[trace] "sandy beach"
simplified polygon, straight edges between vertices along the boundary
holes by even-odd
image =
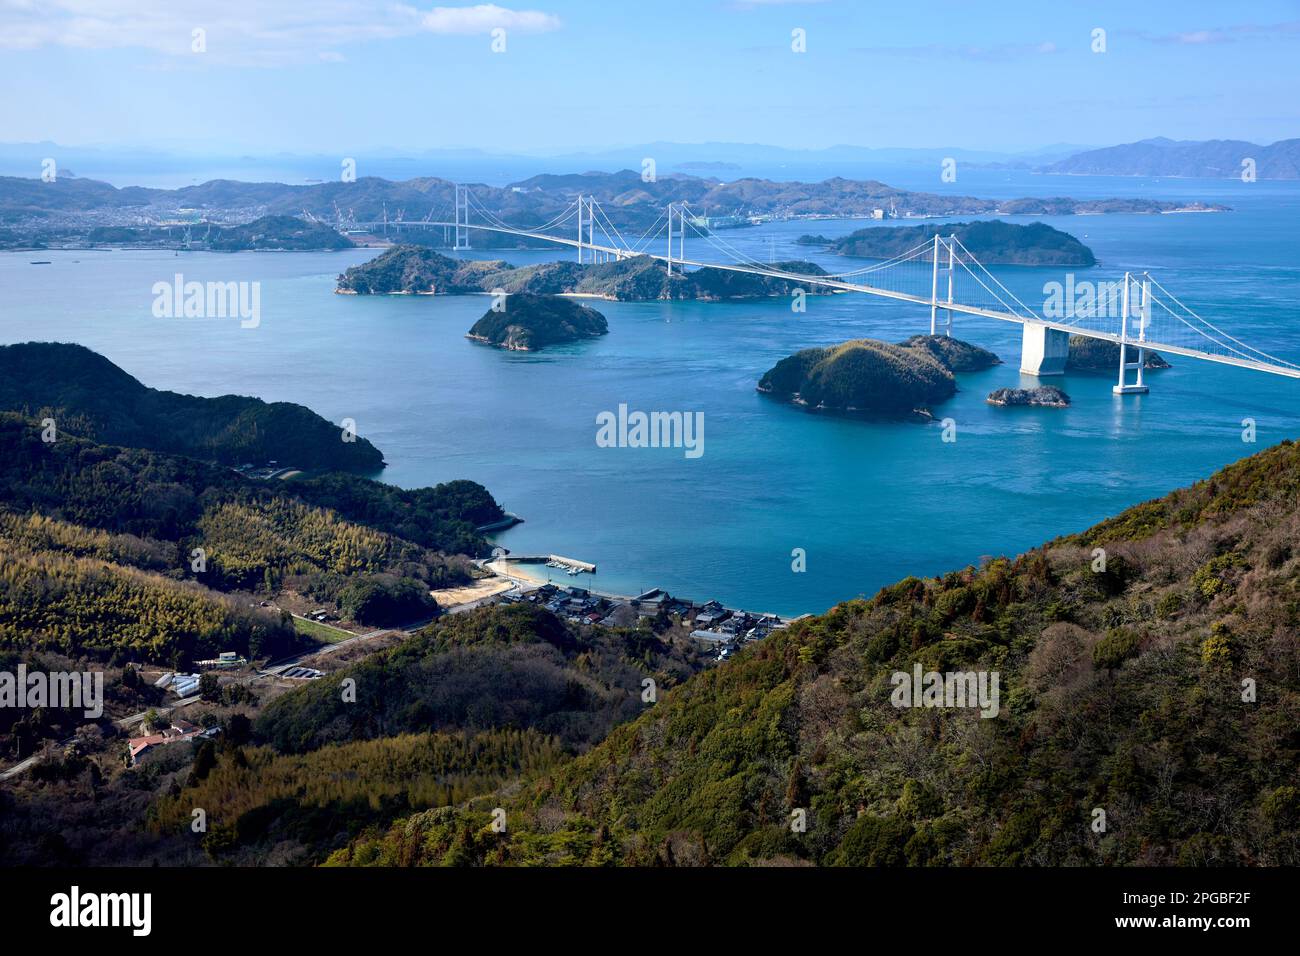
[[[524,582],[531,585],[540,586],[548,583],[548,579],[543,575],[524,570],[529,565],[519,562],[513,562],[502,559],[498,559],[483,566],[500,577]]]
[[[475,602],[508,590],[514,585],[503,577],[480,579],[469,585],[458,587],[434,590],[430,592],[441,609],[445,611],[458,606]]]

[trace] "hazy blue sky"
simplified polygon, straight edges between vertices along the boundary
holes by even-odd
[[[1103,145],[1154,136],[1273,140],[1300,135],[1300,2],[1028,2],[692,0],[507,0],[509,7],[412,5],[358,0],[0,0],[0,141],[52,140],[64,144],[188,146],[255,153],[475,146],[500,151],[559,151],[660,141],[729,141],[818,148],[834,144],[1021,149],[1061,142]],[[493,26],[506,28],[506,52],[491,52]],[[193,29],[206,29],[206,53],[191,52]],[[1094,27],[1106,29],[1106,53],[1092,53]],[[806,30],[806,53],[791,51],[793,29]]]

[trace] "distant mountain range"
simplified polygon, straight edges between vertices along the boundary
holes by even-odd
[[[759,144],[715,142],[695,143],[652,142],[557,154],[503,153],[479,149],[447,148],[410,150],[376,149],[354,154],[360,174],[395,181],[417,179],[434,172],[447,180],[503,186],[536,173],[563,173],[573,170],[640,169],[645,159],[653,159],[660,177],[680,172],[713,175],[725,180],[760,177],[775,179],[823,179],[837,175],[860,179],[897,177],[909,168],[936,166],[949,158],[967,167],[1104,175],[1237,176],[1244,156],[1256,159],[1261,179],[1297,179],[1297,140],[1283,140],[1268,146],[1233,140],[1181,141],[1158,138],[1104,148],[1088,144],[1058,143],[1027,150],[968,149],[953,145],[933,147],[876,147],[837,145],[820,149],[797,149]],[[193,185],[224,179],[313,185],[338,180],[341,155],[290,153],[248,155],[151,149],[78,147],[42,141],[38,143],[0,143],[0,175],[37,176],[47,158],[57,159],[59,176],[100,179],[123,185]]]
[[[750,178],[729,181],[680,174],[649,177],[627,169],[612,173],[596,172],[535,175],[501,187],[473,183],[472,210],[476,223],[492,217],[516,227],[572,230],[572,206],[578,195],[596,198],[614,230],[642,232],[660,223],[667,202],[687,202],[695,217],[751,221],[779,218],[852,217],[862,218],[1003,215],[1065,215],[1091,213],[1148,213],[1226,209],[1197,202],[1156,201],[1138,198],[1077,200],[1066,197],[997,199],[904,190],[878,181],[834,177],[813,183]],[[32,178],[0,177],[0,225],[22,233],[30,240],[68,245],[86,243],[91,230],[101,227],[136,229],[179,223],[241,225],[269,216],[317,218],[333,226],[376,230],[399,220],[445,222],[453,218],[455,183],[431,176],[397,182],[376,177],[302,185],[217,180],[173,190],[133,187],[118,188],[97,181],[61,176],[51,183]],[[272,240],[254,235],[232,237],[240,248],[271,241],[299,247],[311,237],[287,233],[281,220]],[[443,230],[403,230],[401,235],[417,242],[438,238]],[[489,233],[477,233],[472,240],[477,247],[490,246]],[[14,237],[0,236],[6,244],[15,245]],[[703,232],[711,221],[697,224]]]
[[[820,179],[832,175],[879,176],[901,167],[936,166],[949,157],[963,164],[1003,164],[1026,167],[1049,163],[1092,148],[1096,145],[1056,144],[1026,151],[971,150],[951,145],[925,148],[838,145],[822,149],[796,149],[758,144],[717,142],[679,143],[658,141],[554,154],[505,153],[467,148],[361,150],[344,154],[356,158],[360,173],[399,181],[436,173],[446,179],[483,182],[498,186],[540,172],[562,173],[576,169],[610,171],[625,168],[640,169],[644,159],[652,157],[661,175],[676,172],[711,172],[729,179],[758,176]],[[161,149],[76,147],[52,142],[0,144],[0,175],[36,176],[45,158],[56,158],[60,175],[66,172],[123,185],[196,185],[212,178],[309,184],[338,179],[341,154],[287,153],[236,155],[223,151],[170,151]]]
[[[1257,179],[1300,179],[1300,138],[1282,140],[1266,146],[1238,140],[1179,141],[1159,137],[1138,142],[1082,152],[1039,168],[1041,172],[1060,174],[1182,177],[1197,178],[1238,178],[1242,175],[1244,161],[1253,160]]]

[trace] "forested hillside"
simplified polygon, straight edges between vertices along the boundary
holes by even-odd
[[[284,500],[332,510],[348,521],[449,553],[480,554],[487,546],[475,526],[499,519],[503,512],[484,487],[468,481],[454,481],[431,488],[405,490],[341,472],[299,481],[260,482],[244,478],[231,470],[180,456],[100,444],[63,433],[53,442],[43,442],[41,423],[0,411],[0,504],[19,512],[31,510],[113,533],[126,533],[171,540],[196,534],[201,515],[215,503]]]
[[[255,657],[272,657],[286,654],[303,643],[290,624],[278,615],[252,610],[195,582],[184,582],[104,560],[71,556],[48,550],[29,551],[17,541],[0,534],[0,646],[17,651],[54,650],[73,658],[88,657],[103,661],[115,656],[129,660],[189,662],[228,650]]]
[[[440,620],[391,651],[374,656],[332,678],[275,701],[257,720],[256,735],[284,753],[303,752],[337,742],[428,730],[479,731],[505,727],[532,728],[559,739],[566,747],[580,748],[602,739],[611,727],[638,715],[644,707],[642,681],[651,677],[661,689],[681,682],[700,665],[702,657],[644,630],[578,629],[533,604],[493,606]],[[350,678],[356,681],[356,703],[344,701],[338,682]]]
[[[480,552],[485,546],[473,523],[500,510],[484,489],[468,481],[407,492],[354,476],[336,474],[301,482],[256,482],[222,467],[178,456],[98,444],[64,434],[46,443],[41,423],[0,412],[0,539],[7,557],[0,571],[0,641],[12,647],[49,647],[74,656],[124,654],[131,660],[190,660],[230,649],[256,657],[281,655],[301,642],[279,616],[242,610],[216,592],[241,589],[273,594],[287,586],[316,600],[336,603],[360,623],[384,626],[427,618],[437,613],[427,589],[468,581],[471,567],[461,554]],[[397,531],[409,531],[418,541],[403,538]]]
[[[246,463],[261,465],[269,461],[302,469],[376,470],[383,465],[383,456],[368,440],[342,441],[342,429],[301,405],[230,395],[207,399],[147,387],[102,356],[80,345],[35,342],[0,347],[0,411],[18,412],[37,419],[52,418],[58,430],[95,441],[185,455],[234,466]]]
[[[604,742],[522,791],[419,814],[333,855],[334,864],[542,863],[741,864],[1295,865],[1300,862],[1300,554],[1300,446],[1287,442],[1225,468],[1213,477],[1020,556],[927,579],[911,578],[782,631],[674,689],[635,721],[615,729]],[[925,671],[980,670],[1000,673],[1000,709],[989,719],[972,709],[894,707],[892,673]],[[512,823],[504,835],[486,827],[494,801],[503,801]],[[798,809],[807,812],[803,833],[790,826]]]
[[[385,824],[404,812],[452,805],[553,766],[567,755],[556,740],[531,730],[506,729],[479,733],[405,734],[373,740],[334,744],[300,755],[279,755],[267,747],[227,748],[210,760],[195,761],[201,767],[184,788],[163,797],[148,813],[150,829],[159,834],[184,832],[195,806],[204,807],[215,825],[201,842],[210,859],[264,862],[272,844],[280,862],[320,862],[337,844],[375,824]]]

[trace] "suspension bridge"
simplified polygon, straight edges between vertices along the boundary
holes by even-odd
[[[453,204],[433,208],[423,220],[406,220],[402,212],[378,222],[347,222],[355,228],[380,229],[442,228],[452,249],[468,251],[470,231],[483,231],[540,240],[576,249],[578,263],[597,263],[646,256],[665,264],[669,276],[688,267],[724,270],[783,279],[800,286],[858,293],[911,303],[930,310],[930,334],[951,334],[954,314],[1012,322],[1022,326],[1021,372],[1039,376],[1063,374],[1073,334],[1119,345],[1117,395],[1148,392],[1144,376],[1148,351],[1177,355],[1299,379],[1300,366],[1244,343],[1185,305],[1149,273],[1127,272],[1114,281],[1066,281],[1055,304],[1050,295],[1041,314],[1027,306],[977,260],[957,237],[936,235],[899,254],[847,272],[812,274],[793,272],[751,257],[700,225],[685,202],[671,202],[652,226],[633,241],[626,239],[594,197],[580,195],[547,223],[527,228],[507,225],[483,205],[466,186],[457,185]],[[687,230],[721,256],[721,262],[689,258],[686,253]],[[557,230],[575,227],[575,232],[563,236]],[[451,221],[436,216],[452,212]],[[471,211],[482,221],[471,222]]]

